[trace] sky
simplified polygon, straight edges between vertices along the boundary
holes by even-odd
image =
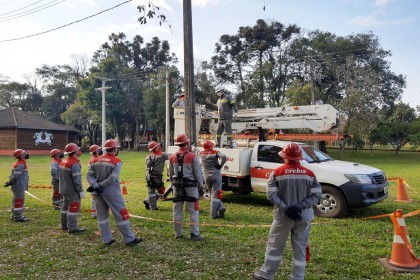
[[[182,70],[183,52],[183,0],[152,0],[167,18],[167,23],[160,25],[158,20],[152,19],[144,26],[137,21],[141,15],[137,9],[138,5],[144,4],[145,0],[49,0],[0,0],[0,75],[8,77],[10,81],[24,82],[29,77],[34,77],[35,69],[45,64],[50,65],[72,64],[74,55],[90,58],[108,38],[111,33],[124,32],[130,42],[135,35],[141,35],[147,43],[155,36],[170,43],[171,51],[176,53]],[[343,36],[371,31],[378,37],[382,48],[391,51],[392,55],[389,59],[393,73],[405,75],[407,83],[402,99],[403,103],[409,103],[411,107],[420,106],[420,65],[418,61],[420,50],[420,1],[416,0],[192,0],[193,40],[195,61],[208,60],[214,55],[215,44],[223,34],[235,35],[241,26],[254,26],[258,19],[275,20],[284,24],[296,24],[304,30],[320,30]]]

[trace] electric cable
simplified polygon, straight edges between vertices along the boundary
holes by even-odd
[[[117,5],[99,12],[95,14],[88,16],[79,20],[74,21],[70,23],[45,31],[34,34],[16,38],[3,40],[0,40],[0,43],[2,43],[20,40],[37,36],[44,34],[72,25],[83,21],[101,14],[114,9],[120,6],[130,2],[134,0],[128,0],[126,1],[121,3]]]
[[[0,22],[5,22],[20,18],[37,12],[41,11],[66,1],[67,0],[61,0],[60,2],[56,2],[60,0],[55,0],[50,2],[32,9],[19,13],[16,14],[3,17],[0,17]]]

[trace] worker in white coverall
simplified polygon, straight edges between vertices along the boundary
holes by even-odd
[[[145,205],[146,209],[154,210],[158,210],[157,202],[159,195],[163,195],[165,192],[165,188],[163,180],[163,174],[165,163],[169,158],[168,154],[162,152],[160,144],[152,140],[148,145],[149,151],[151,152],[146,158],[146,181],[148,189],[148,198],[143,201]]]
[[[270,175],[267,187],[267,197],[274,205],[274,217],[270,231],[266,249],[264,263],[258,270],[254,272],[254,279],[273,279],[276,272],[282,261],[283,252],[290,232],[293,252],[293,261],[292,270],[289,279],[304,279],[305,268],[306,264],[306,247],[308,243],[311,222],[314,218],[313,206],[319,202],[322,194],[320,185],[312,171],[300,165],[300,160],[303,159],[301,148],[295,143],[288,143],[279,154],[284,159],[285,164],[274,170]]]
[[[129,213],[125,205],[124,200],[121,194],[120,183],[119,177],[122,165],[122,161],[117,157],[119,145],[117,141],[113,139],[108,139],[102,148],[106,153],[92,162],[89,166],[86,179],[90,185],[88,191],[93,193],[96,197],[96,202],[97,218],[101,236],[104,246],[108,246],[116,242],[113,238],[110,226],[109,215],[109,210],[111,210],[116,222],[118,228],[121,233],[126,245],[130,246],[138,244],[142,242],[142,238],[136,238],[131,229],[129,218]]]
[[[50,156],[52,159],[50,166],[51,183],[53,188],[52,201],[54,211],[55,210],[60,210],[61,206],[61,196],[59,192],[59,167],[61,162],[63,157],[64,159],[64,155],[61,150],[57,149],[54,149],[50,151]]]
[[[90,165],[91,164],[100,156],[104,154],[103,153],[102,148],[98,145],[94,144],[89,147],[89,152],[92,156],[88,164],[88,170]],[[96,198],[94,194],[92,192],[91,195],[91,214],[93,219],[95,219],[97,218],[96,209]]]
[[[217,101],[218,115],[218,124],[216,134],[216,147],[222,147],[221,138],[223,132],[226,131],[227,143],[227,147],[232,148],[232,125],[233,113],[238,111],[237,105],[235,101],[226,91],[224,85],[219,85],[214,89],[218,97],[219,97]]]
[[[61,226],[62,230],[67,230],[69,234],[81,233],[86,229],[78,227],[77,216],[80,210],[81,198],[85,198],[85,193],[83,189],[81,173],[81,166],[78,158],[82,155],[80,148],[74,143],[69,143],[65,148],[65,154],[68,156],[60,163],[59,178],[59,192],[62,197],[61,206]]]
[[[190,223],[189,227],[191,240],[198,241],[204,240],[199,231],[199,188],[203,189],[203,176],[199,159],[195,153],[189,151],[188,146],[189,139],[184,133],[177,136],[174,144],[180,147],[177,153],[171,155],[169,162],[169,171],[173,189],[173,200],[174,204],[173,209],[173,217],[175,236],[177,238],[183,238],[183,213],[184,203],[186,203],[186,209],[189,213],[190,217]]]
[[[13,193],[12,204],[12,218],[11,218],[13,222],[26,222],[30,220],[23,216],[24,205],[25,197],[25,192],[28,188],[28,184],[29,178],[26,160],[29,159],[29,155],[25,150],[21,149],[16,149],[13,153],[13,157],[15,157],[17,161],[12,165],[12,173],[9,177],[9,180],[3,185],[6,187],[10,186]]]
[[[203,143],[203,150],[198,154],[201,160],[204,179],[206,185],[210,192],[211,199],[210,216],[213,218],[224,218],[224,214],[226,210],[221,200],[223,195],[222,184],[222,175],[220,171],[227,160],[226,155],[214,149],[214,143],[208,140]]]

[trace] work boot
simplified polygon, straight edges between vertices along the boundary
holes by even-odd
[[[87,230],[84,228],[76,228],[78,229],[68,231],[69,234],[75,234],[84,232]]]
[[[253,274],[253,279],[256,280],[267,280],[269,279],[265,278],[262,276],[260,271],[255,271]]]
[[[144,200],[143,202],[145,206],[145,207],[148,211],[150,209],[150,205],[148,200]]]
[[[199,235],[194,235],[196,234],[191,233],[191,240],[196,241],[203,241],[204,239],[204,237]]]
[[[137,237],[131,241],[125,244],[128,246],[133,246],[138,244],[144,241],[143,240],[142,238],[141,238],[137,238]]]
[[[115,239],[111,239],[109,242],[102,244],[106,247],[109,246],[115,243],[117,241]]]
[[[28,222],[29,220],[29,219],[23,216],[22,217],[17,219],[13,219],[14,222]]]
[[[183,239],[183,235],[178,235],[180,236],[175,236],[175,239]]]
[[[224,218],[224,213],[226,212],[226,208],[224,207],[223,207],[217,212],[219,212],[217,217],[215,218]]]

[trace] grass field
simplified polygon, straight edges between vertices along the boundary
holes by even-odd
[[[97,233],[97,223],[86,211],[79,214],[79,226],[87,228],[87,232],[77,235],[69,235],[59,229],[59,212],[51,210],[51,189],[28,189],[31,193],[43,201],[26,196],[25,216],[31,219],[29,223],[11,223],[9,210],[12,194],[10,188],[0,188],[0,279],[251,279],[252,272],[262,263],[270,224],[272,220],[272,207],[263,194],[253,194],[246,196],[236,196],[229,192],[225,193],[224,200],[227,210],[225,220],[212,220],[209,216],[209,200],[202,201],[200,212],[201,233],[207,238],[204,242],[193,242],[187,239],[175,240],[171,224],[172,202],[159,202],[160,211],[150,212],[145,210],[142,201],[146,196],[144,159],[147,153],[122,151],[119,156],[124,162],[121,179],[126,181],[128,193],[125,197],[127,207],[132,214],[155,219],[149,220],[131,217],[132,230],[146,241],[138,247],[126,247],[113,222],[117,244],[104,249]],[[383,202],[366,208],[352,210],[347,217],[339,219],[315,219],[310,238],[311,260],[307,266],[306,279],[420,279],[420,274],[396,274],[383,267],[378,258],[390,257],[394,228],[389,218],[366,220],[360,218],[390,213],[399,208],[406,213],[420,209],[420,153],[410,153],[374,152],[372,157],[369,151],[359,151],[352,158],[346,150],[344,160],[366,163],[384,170],[388,177],[402,177],[414,190],[406,190],[413,201],[409,203],[396,202],[396,181],[391,181],[389,198]],[[49,168],[50,159],[46,156],[33,156],[27,161],[30,175],[30,186],[50,185]],[[420,217],[405,218],[413,249],[420,255]],[[285,251],[285,259],[275,279],[287,279],[291,266],[291,249],[289,244]],[[0,182],[5,181],[14,160],[10,157],[0,156]],[[81,156],[82,172],[86,172],[89,154]],[[90,196],[82,200],[82,210],[90,209]],[[330,150],[331,156],[338,158],[338,150]],[[186,225],[183,233],[189,234]],[[262,225],[256,227],[238,225]]]

